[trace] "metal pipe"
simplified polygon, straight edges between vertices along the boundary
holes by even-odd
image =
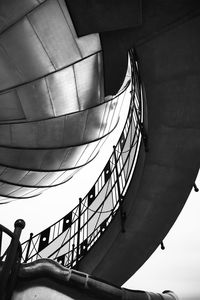
[[[148,300],[160,300],[158,299],[162,300],[160,299],[165,300],[179,300],[179,299],[175,293],[171,291],[165,290],[167,291],[165,291],[161,294],[159,293],[145,292],[148,297]],[[135,299],[133,298],[132,298],[133,300]],[[131,298],[129,299],[131,300]]]
[[[28,264],[22,264],[20,268],[18,279],[18,283],[22,282],[24,287],[21,295],[19,296],[28,300],[33,298],[30,292],[30,287],[34,285],[34,297],[38,299],[49,299],[53,290],[58,291],[58,283],[60,284],[59,293],[66,296],[61,298],[71,299],[72,292],[73,290],[73,298],[80,299],[99,299],[110,300],[110,299],[121,300],[178,300],[178,297],[171,291],[166,290],[162,293],[155,293],[138,290],[132,290],[115,286],[82,272],[66,268],[64,268],[54,261],[48,259],[44,259]],[[51,283],[51,288],[48,290],[45,282]],[[120,265],[119,267],[119,273],[120,271]],[[35,280],[37,277],[37,283]]]

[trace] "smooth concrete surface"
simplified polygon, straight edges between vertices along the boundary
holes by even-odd
[[[146,22],[143,28],[128,33],[129,39],[132,35],[132,42],[135,46],[142,80],[144,84],[146,92],[148,112],[148,126],[149,152],[144,155],[141,170],[135,170],[140,174],[136,185],[131,184],[125,199],[125,208],[127,216],[125,225],[126,233],[120,233],[120,220],[118,216],[93,248],[80,263],[79,269],[87,272],[116,284],[121,285],[141,267],[158,246],[173,225],[184,205],[195,181],[200,164],[200,103],[199,99],[200,89],[200,16],[199,12],[200,4],[190,2],[182,2],[184,17],[177,13],[176,8],[170,25],[170,18],[165,18],[165,26],[158,27],[159,14],[157,17],[157,26],[155,26],[154,21],[150,22],[148,31]],[[165,16],[164,1],[156,1],[163,4],[163,10],[161,16]],[[118,31],[118,42],[121,35]],[[164,17],[159,23],[162,25]],[[190,13],[195,9],[195,14]],[[122,40],[127,38],[123,36]],[[115,55],[117,56],[117,49]]]
[[[86,1],[78,0],[65,0],[73,20],[78,36],[83,36],[89,34],[98,32],[111,31],[141,25],[142,19],[142,13],[141,15],[142,7],[142,0],[123,0],[125,1],[117,0],[112,1],[104,0],[84,0]]]

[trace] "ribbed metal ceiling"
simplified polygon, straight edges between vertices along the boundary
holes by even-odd
[[[70,179],[79,168],[92,160],[97,154],[101,146],[101,139],[109,134],[115,127],[117,123],[116,106],[118,97],[104,97],[103,61],[100,40],[98,34],[93,34],[78,38],[71,20],[66,4],[64,0],[48,0],[40,1],[28,0],[19,2],[3,0],[0,3],[0,154],[0,188],[1,204],[12,198],[26,198],[35,196],[42,192],[45,188],[63,183]]]

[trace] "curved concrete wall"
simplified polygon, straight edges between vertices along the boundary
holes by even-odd
[[[125,233],[120,232],[120,216],[118,215],[105,233],[80,263],[79,269],[119,285],[123,284],[133,273],[137,271],[155,250],[173,225],[184,205],[195,181],[200,164],[200,103],[199,99],[200,89],[199,83],[200,73],[200,3],[196,1],[183,1],[175,3],[171,1],[158,1],[150,2],[143,0],[143,23],[141,27],[122,31],[111,32],[102,34],[103,48],[105,43],[106,54],[109,59],[110,51],[115,46],[113,61],[106,72],[112,73],[121,58],[125,56],[126,50],[131,44],[135,46],[141,76],[146,92],[148,112],[148,130],[149,152],[144,154],[142,149],[140,156],[140,160],[131,185],[126,195],[124,209],[126,213]],[[120,275],[117,271],[120,264]],[[107,46],[110,42],[112,47]],[[152,13],[156,14],[154,19]]]

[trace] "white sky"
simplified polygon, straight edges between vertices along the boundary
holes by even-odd
[[[138,289],[156,292],[161,292],[165,290],[172,290],[177,293],[181,300],[200,300],[200,240],[198,232],[200,228],[200,193],[195,193],[193,190],[183,210],[175,224],[165,239],[164,242],[166,249],[163,251],[159,248],[141,268],[123,287],[133,289]],[[107,161],[112,151],[112,147],[118,139],[118,138],[124,123],[120,123],[118,127],[108,140],[108,145],[103,152],[98,155],[98,160],[92,162],[81,171],[71,180],[67,183],[57,188],[50,189],[39,197],[25,200],[18,200],[8,204],[0,206],[0,223],[12,230],[15,220],[21,218],[25,220],[26,226],[22,233],[21,242],[28,238],[30,232],[37,233],[61,218],[75,206],[78,202],[79,197],[83,197],[87,194],[88,190],[93,184],[101,171],[104,164],[103,161]],[[196,182],[200,184],[200,174]]]
[[[180,298],[180,300],[200,300],[200,240],[199,236],[200,224],[200,192],[196,193],[193,189],[180,215],[164,241],[165,249],[164,251],[159,247],[137,273],[127,281],[124,287],[132,289],[140,289],[155,292],[162,292],[165,290],[173,290]],[[200,175],[199,173],[196,183],[200,185]]]

